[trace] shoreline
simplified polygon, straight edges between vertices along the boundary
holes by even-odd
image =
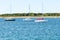
[[[60,18],[60,16],[11,16],[9,17],[0,17],[1,18]]]

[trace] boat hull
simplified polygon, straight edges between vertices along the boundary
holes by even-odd
[[[26,18],[22,20],[28,21],[33,19],[30,18]]]
[[[35,20],[35,22],[46,22],[48,20]]]
[[[10,19],[8,20],[4,20],[7,21],[15,21],[15,19]]]

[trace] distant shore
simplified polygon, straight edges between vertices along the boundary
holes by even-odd
[[[1,13],[0,18],[60,18],[60,13],[15,13],[11,14],[5,13],[7,14],[2,14]]]
[[[0,17],[1,18],[60,18],[60,16],[9,16],[11,17],[5,16],[7,17]]]

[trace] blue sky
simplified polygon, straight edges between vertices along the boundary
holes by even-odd
[[[50,13],[55,13],[55,12],[59,13],[60,11],[60,0],[0,0],[0,14],[5,13],[10,13],[11,10],[11,13],[24,13],[22,12],[28,13],[29,11],[32,12],[36,12],[36,13],[40,12],[45,13],[49,12]],[[29,4],[30,6],[30,10],[29,9]]]

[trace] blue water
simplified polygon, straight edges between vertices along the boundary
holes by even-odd
[[[60,18],[46,18],[44,19],[49,21],[45,22],[35,22],[33,21],[37,18],[32,18],[32,20],[30,21],[23,21],[24,18],[16,18],[15,17],[16,21],[5,21],[5,19],[1,18],[0,19],[0,40],[60,40]]]

